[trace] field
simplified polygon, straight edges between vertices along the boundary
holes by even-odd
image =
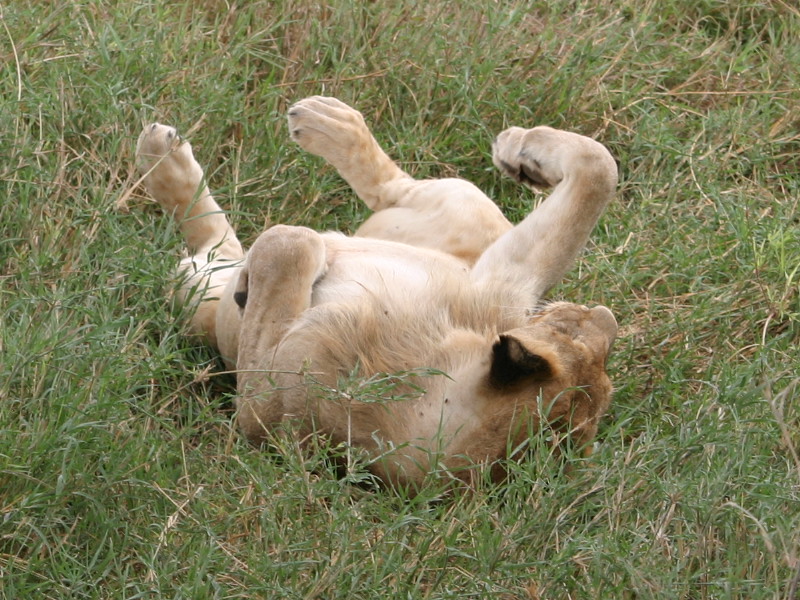
[[[0,590],[0,598],[256,598],[753,599],[800,599],[800,10],[792,0],[595,0],[430,2],[278,1],[33,0],[0,4]],[[352,231],[367,213],[335,172],[288,141],[284,113],[293,100],[319,93],[336,96],[362,110],[385,149],[416,177],[461,176],[478,184],[516,222],[538,198],[498,175],[489,161],[492,136],[509,125],[547,124],[595,137],[609,148],[621,166],[619,192],[577,265],[551,297],[611,307],[622,329],[608,368],[617,391],[593,457],[561,463],[543,449],[504,486],[445,497],[432,488],[413,500],[334,475],[321,455],[272,457],[249,446],[232,426],[234,383],[214,354],[185,338],[186,314],[173,302],[171,273],[182,247],[174,226],[136,184],[132,150],[144,122],[172,123],[188,136],[244,241],[250,241],[270,222]]]

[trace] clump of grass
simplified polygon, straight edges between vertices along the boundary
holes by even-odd
[[[584,2],[370,3],[293,0],[231,4],[212,0],[202,3],[16,3],[0,8],[0,137],[0,315],[0,596],[8,598],[262,597],[745,598],[795,598],[800,580],[800,413],[797,408],[800,332],[798,208],[800,157],[800,13],[790,2]],[[496,175],[488,159],[491,136],[507,125],[548,124],[595,136],[610,148],[621,165],[620,195],[598,226],[591,246],[554,296],[611,306],[623,327],[610,367],[618,392],[591,461],[572,460],[569,476],[544,450],[514,469],[508,485],[443,498],[434,487],[415,498],[351,486],[324,459],[287,450],[278,458],[251,449],[231,427],[231,382],[214,355],[185,338],[185,315],[171,302],[171,273],[181,246],[174,229],[140,191],[117,203],[135,180],[132,149],[142,123],[158,119],[188,131],[216,192],[246,241],[271,221],[351,232],[366,213],[333,170],[287,143],[284,114],[290,102],[317,92],[337,96],[362,110],[382,144],[415,176],[463,176],[489,192],[512,219],[520,219],[537,199]]]

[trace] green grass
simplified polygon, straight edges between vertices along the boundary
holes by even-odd
[[[784,599],[800,598],[800,199],[800,12],[792,1],[662,0],[411,2],[406,3],[292,0],[239,2],[38,1],[0,4],[0,598],[229,598]],[[284,114],[290,102],[318,92],[337,96],[362,110],[385,148],[416,176],[460,175],[485,188],[513,220],[528,212],[535,197],[496,175],[488,157],[492,136],[507,125],[550,124],[596,137],[609,147],[622,167],[618,198],[601,221],[590,247],[553,297],[609,305],[622,326],[609,369],[618,391],[591,462],[574,461],[569,476],[543,452],[517,468],[509,485],[439,501],[435,488],[410,501],[390,492],[359,488],[333,475],[321,455],[272,457],[248,447],[231,425],[232,383],[213,354],[185,339],[186,316],[171,300],[169,275],[181,250],[178,235],[140,190],[118,203],[135,180],[132,151],[142,123],[157,120],[195,131],[190,137],[220,202],[230,209],[242,239],[249,242],[270,221],[352,231],[366,213],[333,170],[288,143]]]

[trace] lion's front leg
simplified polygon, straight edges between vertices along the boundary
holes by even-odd
[[[288,357],[289,363],[296,357],[296,373],[272,372],[275,361],[286,361],[281,345],[284,337],[294,323],[311,304],[313,285],[327,270],[327,256],[323,237],[309,228],[278,225],[261,234],[250,250],[236,283],[234,298],[242,311],[237,360],[238,422],[247,437],[255,443],[261,442],[272,428],[287,416],[287,396],[294,394],[304,395],[301,371],[307,356]]]
[[[381,148],[370,132],[361,113],[335,98],[316,96],[300,100],[290,108],[288,113],[289,131],[292,139],[308,152],[320,156],[333,165],[361,199],[373,210],[381,210],[393,204],[391,193],[392,184],[397,180],[410,179]]]
[[[315,96],[298,102],[290,108],[288,120],[291,137],[306,151],[321,156],[334,166],[362,200],[375,212],[358,229],[354,235],[405,243],[419,247],[434,249],[456,256],[471,265],[491,243],[511,227],[496,205],[473,184],[458,178],[416,180],[402,170],[388,157],[375,140],[360,113],[337,99]]]
[[[493,281],[501,280],[518,286],[523,295],[522,300],[529,304],[538,301],[549,288],[558,283],[588,240],[590,232],[614,194],[617,181],[617,169],[615,161],[603,145],[589,138],[577,134],[545,127],[526,129],[513,127],[498,135],[493,148],[493,162],[506,174],[529,186],[556,186],[551,195],[520,223],[502,236],[484,252],[472,270],[473,281],[491,285]]]

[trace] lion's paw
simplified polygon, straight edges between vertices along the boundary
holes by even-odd
[[[183,195],[191,197],[202,183],[203,176],[202,169],[194,158],[190,143],[182,139],[174,127],[153,123],[145,126],[138,139],[136,151],[136,164],[139,171],[144,177],[144,185],[159,203],[166,209],[170,210],[183,201]]]
[[[366,148],[365,143],[369,141],[372,137],[361,113],[335,98],[314,96],[302,100],[291,106],[288,112],[288,124],[291,138],[306,151],[324,158],[337,167],[354,157],[354,153],[362,151]]]
[[[570,134],[542,126],[531,129],[525,129],[518,127],[512,127],[499,134],[492,145],[493,162],[498,169],[516,181],[531,187],[548,187],[556,184],[564,177],[556,160],[560,147],[566,141],[562,138]]]
[[[136,154],[137,167],[142,174],[146,173],[152,169],[161,161],[165,160],[170,154],[178,149],[183,143],[175,128],[158,123],[153,123],[145,126],[137,141]]]

